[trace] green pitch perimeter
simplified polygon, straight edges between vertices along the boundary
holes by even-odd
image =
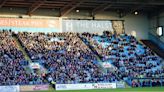
[[[132,88],[118,89],[103,89],[89,90],[76,90],[62,91],[56,91],[52,90],[48,91],[34,91],[37,92],[164,92],[164,87],[147,87],[143,88]]]

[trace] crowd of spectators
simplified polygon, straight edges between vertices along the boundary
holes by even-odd
[[[33,75],[32,73],[28,73],[25,69],[25,66],[29,64],[28,63],[25,59],[23,53],[19,50],[17,45],[15,41],[12,36],[11,32],[5,31],[0,31],[0,86],[3,85],[22,85],[37,84],[41,84],[43,83],[43,79],[39,76]]]
[[[162,79],[133,79],[132,81],[132,85],[131,83],[132,87],[149,87],[152,86],[150,87],[157,86],[164,86],[164,80]]]
[[[94,53],[85,45],[77,35],[77,33],[46,33],[48,34],[42,33],[35,33],[23,32],[17,34],[20,41],[21,42],[28,53],[31,59],[38,62],[48,70],[48,78],[52,78],[57,83],[88,83],[107,82],[114,82],[118,81],[114,74],[110,72],[106,73],[103,72]]]
[[[143,81],[138,81],[132,79],[134,78],[160,78],[164,77],[164,71],[162,63],[162,59],[159,57],[152,51],[147,47],[142,44],[136,40],[136,38],[130,35],[125,34],[115,35],[108,33],[101,35],[96,34],[86,33],[79,34],[70,32],[62,33],[41,33],[37,32],[33,33],[29,32],[19,32],[15,35],[17,35],[18,39],[25,50],[33,62],[38,62],[42,66],[46,68],[47,70],[46,78],[54,80],[57,83],[87,83],[110,82],[116,82],[122,79],[130,81],[130,84],[134,87],[153,85],[159,85],[164,82],[160,82],[151,80]],[[0,34],[0,69],[3,71],[0,71],[0,85],[15,85],[20,84],[18,85],[33,84],[42,84],[46,83],[41,75],[34,74],[30,73],[25,70],[25,66],[29,65],[23,54],[18,48],[16,41],[12,38],[12,33],[7,31],[2,31]],[[94,51],[93,51],[86,45],[90,45],[91,45],[102,58],[100,59],[104,62],[108,62],[112,64],[118,68],[114,73],[109,71],[105,73],[102,68]],[[82,41],[81,39],[87,39]]]
[[[86,33],[80,34],[81,38],[87,39],[88,42],[89,40],[90,45],[92,45],[96,50],[99,55],[101,55],[103,63],[104,62],[109,62],[118,68],[118,71],[116,71],[117,75],[123,79],[127,80],[133,78],[159,78],[164,77],[164,71],[162,61],[163,63],[162,59],[158,56],[150,49],[139,42],[138,42],[136,38],[131,35],[123,34],[118,35],[106,34],[101,35]]]

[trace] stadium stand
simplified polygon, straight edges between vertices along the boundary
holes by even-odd
[[[84,33],[80,34],[70,32],[60,33],[42,33],[20,32],[16,33],[7,31],[0,31],[1,47],[1,56],[0,61],[1,59],[0,67],[2,71],[1,72],[0,80],[2,81],[0,85],[15,85],[20,84],[18,85],[41,84],[45,84],[48,82],[44,80],[52,81],[52,80],[59,84],[65,84],[88,83],[103,83],[118,82],[121,80],[123,80],[133,87],[148,86],[159,86],[163,85],[164,70],[162,66],[162,59],[153,52],[147,47],[142,44],[136,40],[133,36],[125,34],[115,35],[105,33],[102,35],[93,34],[89,33]],[[25,60],[24,56],[17,46],[17,44],[11,35],[16,35],[16,36],[23,47],[30,57],[31,60],[38,63],[47,69],[46,77],[36,74],[28,73],[25,69],[29,64],[27,60]],[[117,67],[118,71],[110,71],[104,72],[100,64],[98,59],[97,54],[101,56],[101,62],[109,62]],[[97,53],[95,51],[91,51],[93,47]],[[90,44],[92,46],[86,46]],[[155,80],[152,78],[157,78]],[[91,49],[88,47],[92,47]]]
[[[128,91],[137,92],[153,91],[158,92],[164,92],[164,0],[0,0],[0,92],[54,92],[58,91],[65,92],[112,92],[110,91],[119,92],[124,92]]]
[[[18,33],[19,40],[20,40],[23,45],[26,49],[31,59],[38,62],[42,65],[48,70],[48,75],[46,76],[53,78],[56,82],[57,83],[61,84],[80,83],[89,83],[108,82],[114,82],[118,81],[117,77],[112,73],[110,72],[104,73],[101,69],[97,59],[95,55],[78,37],[76,33],[50,33],[46,34],[42,33],[30,33],[25,32],[21,33]]]
[[[120,77],[128,82],[129,82],[130,85],[135,86],[139,86],[139,81],[136,81],[132,79],[135,78],[160,78],[156,81],[152,80],[151,81],[152,82],[158,82],[152,84],[153,86],[158,85],[162,85],[162,79],[159,79],[164,77],[164,71],[162,62],[164,62],[161,60],[163,59],[158,56],[151,50],[147,47],[136,40],[133,36],[125,34],[115,35],[110,34],[98,35],[87,33],[83,33],[81,36],[82,39],[87,39],[91,45],[95,48],[98,53],[102,58],[102,61],[111,63],[118,68],[119,71],[117,71],[118,75],[120,75]],[[144,86],[146,84],[144,83],[140,83],[144,85],[140,85],[140,86]],[[87,40],[83,40],[87,43],[89,43],[85,41]],[[147,81],[150,82],[150,81],[150,80]],[[149,86],[150,86],[150,84],[149,82]],[[129,80],[130,78],[130,82]]]
[[[33,75],[32,73],[28,73],[25,69],[28,64],[29,63],[25,60],[24,56],[20,50],[19,50],[17,45],[15,41],[12,37],[12,33],[8,31],[4,30],[5,31],[0,31],[0,71],[0,85],[17,85],[38,84],[43,84],[45,83],[43,78],[40,76]]]

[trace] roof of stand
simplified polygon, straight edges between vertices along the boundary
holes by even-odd
[[[79,9],[90,10],[92,14],[93,15],[99,12],[104,11],[115,11],[119,13],[122,12],[124,12],[125,13],[121,15],[124,16],[137,10],[143,11],[145,12],[149,12],[159,10],[164,10],[164,0],[0,0],[0,8],[5,7],[13,7],[28,8],[27,10],[27,14],[30,15],[38,9],[42,8],[45,9],[58,9],[60,13],[60,16],[66,15],[67,14],[73,10],[75,9]]]

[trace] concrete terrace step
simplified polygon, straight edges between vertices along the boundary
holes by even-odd
[[[19,50],[22,51],[23,55],[24,55],[26,60],[29,61],[30,64],[32,61],[28,55],[23,48],[18,40],[19,39],[15,36],[13,36],[13,38],[15,41],[17,45]]]

